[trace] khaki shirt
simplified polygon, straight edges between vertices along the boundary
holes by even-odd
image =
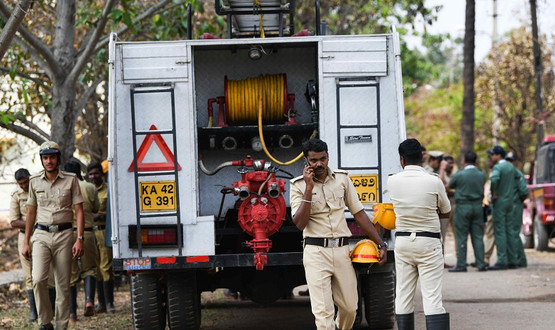
[[[29,187],[29,195],[27,205],[38,207],[35,222],[44,225],[56,225],[71,222],[73,218],[73,211],[72,206],[84,202],[77,178],[75,174],[62,171],[58,171],[56,179],[52,183],[47,179],[44,170],[38,174],[31,177]]]
[[[107,204],[107,198],[108,188],[106,182],[103,182],[101,186],[97,188],[99,201],[100,202],[100,206],[98,210],[98,213],[106,214]]]
[[[85,221],[84,228],[91,228],[94,226],[94,222],[93,213],[98,212],[99,206],[99,200],[95,184],[83,181],[79,181],[80,189],[84,200],[83,204],[84,220]],[[74,216],[74,221],[76,220]]]
[[[362,204],[359,199],[353,184],[347,173],[341,170],[332,170],[328,168],[328,174],[323,183],[315,179],[315,183],[312,194],[312,203],[309,222],[303,231],[303,237],[324,238],[329,238],[350,237],[352,234],[349,229],[345,217],[345,207],[347,206],[353,215],[364,209]],[[291,211],[293,215],[297,212],[302,202],[306,186],[302,176],[291,179],[290,196]]]
[[[407,165],[402,172],[396,174],[389,177],[388,182],[388,189],[394,208],[396,215],[396,230],[400,232],[440,232],[440,226],[438,210],[442,213],[448,213],[451,209],[450,203],[443,183],[437,175],[430,175],[422,166]]]
[[[27,212],[27,205],[26,205],[28,197],[28,193],[22,189],[18,187],[15,191],[12,192],[11,196],[9,212],[9,216],[10,222],[18,220],[23,220],[24,222]]]

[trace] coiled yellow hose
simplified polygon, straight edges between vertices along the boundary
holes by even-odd
[[[227,111],[229,122],[243,122],[256,120],[257,116],[257,104],[258,100],[262,100],[265,111],[263,115],[263,120],[273,122],[283,120],[286,113],[287,104],[286,103],[286,74],[277,74],[273,75],[262,75],[257,77],[234,81],[235,80],[226,80],[227,100]]]

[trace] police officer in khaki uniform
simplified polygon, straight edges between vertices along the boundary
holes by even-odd
[[[102,176],[107,172],[107,161],[106,164],[106,172],[102,165],[96,162],[90,164],[87,168],[87,174],[90,182],[94,183],[97,189],[100,206],[97,212],[93,214],[94,220],[94,230],[99,258],[97,277],[98,304],[96,307],[96,313],[109,312],[115,312],[114,301],[114,277],[112,267],[112,248],[105,245],[106,225],[106,216],[108,192],[108,187]]]
[[[29,180],[30,174],[28,170],[24,168],[20,168],[15,173],[15,178],[19,188],[12,192],[10,201],[9,216],[12,228],[16,228],[19,229],[18,241],[18,251],[22,251],[25,234],[25,217],[27,213],[27,203],[29,187]],[[22,254],[20,254],[20,262],[25,275],[25,284],[27,288],[27,293],[30,306],[30,316],[28,320],[30,322],[36,321],[38,317],[36,307],[33,289],[31,273],[32,265],[31,261],[24,258]],[[53,273],[51,268],[48,283],[49,296],[52,304],[54,306],[56,291],[55,293]]]
[[[94,301],[98,260],[96,241],[93,231],[93,213],[97,213],[99,206],[99,202],[96,187],[91,183],[83,181],[80,164],[74,161],[69,161],[64,166],[65,171],[75,174],[79,180],[80,189],[84,200],[83,209],[85,222],[84,229],[84,252],[79,264],[77,259],[73,260],[71,281],[70,288],[70,323],[74,323],[77,319],[77,285],[81,277],[84,281],[85,303],[83,316],[94,316]]]
[[[50,301],[48,297],[47,282],[51,262],[53,268],[57,295],[56,300],[55,317],[56,329],[66,329],[69,321],[69,289],[72,257],[77,258],[83,254],[83,234],[84,228],[83,201],[76,175],[59,170],[61,154],[59,145],[51,140],[41,144],[39,153],[44,170],[30,179],[29,194],[27,205],[26,227],[24,243],[22,253],[27,260],[32,259],[32,269],[33,289],[36,300],[40,329],[53,329],[51,322],[53,318]],[[74,238],[72,227],[73,211],[72,206],[75,210],[77,229],[77,239]]]
[[[307,164],[304,169],[303,175],[291,180],[290,201],[293,221],[299,229],[303,230],[304,244],[303,261],[312,309],[317,329],[333,330],[337,328],[343,330],[350,330],[355,320],[358,300],[356,275],[351,261],[347,238],[352,235],[347,225],[344,212],[346,206],[359,225],[380,248],[380,266],[386,262],[387,244],[381,239],[364,210],[353,185],[346,172],[338,170],[333,170],[328,167],[329,158],[326,143],[318,139],[310,139],[303,144],[303,151]],[[337,307],[337,317],[334,323],[334,303]]]
[[[416,139],[407,139],[400,144],[398,149],[403,171],[389,177],[388,182],[388,189],[396,215],[396,237],[395,256],[396,278],[396,297],[395,306],[398,329],[414,329],[414,298],[418,280],[420,283],[423,300],[423,305],[428,330],[449,329],[449,315],[445,310],[442,304],[442,285],[444,262],[440,231],[440,217],[448,217],[451,209],[443,182],[435,175],[430,175],[422,166],[422,147]]]

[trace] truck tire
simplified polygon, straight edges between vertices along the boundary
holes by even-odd
[[[534,219],[533,231],[534,233],[534,248],[538,251],[546,251],[548,247],[548,243],[549,235],[546,226],[543,225],[539,218],[539,215],[536,215]]]
[[[393,329],[395,317],[395,307],[394,303],[395,299],[395,275],[393,271],[392,272],[380,273],[375,273],[363,276],[362,279],[364,298],[364,306],[365,316],[369,326],[372,329]]]
[[[159,282],[158,274],[145,273],[145,274],[130,275],[131,306],[132,310],[134,329],[165,329],[166,323],[166,316],[165,309],[162,303],[164,300],[162,287]]]
[[[197,290],[197,283],[196,274],[193,270],[186,272],[176,272],[167,274],[167,297],[168,323],[170,329],[199,329],[201,321],[200,308],[200,296]]]

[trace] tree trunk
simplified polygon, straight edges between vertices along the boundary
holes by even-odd
[[[542,92],[542,84],[541,80],[543,68],[542,69],[541,50],[538,37],[538,29],[536,13],[537,9],[535,0],[530,0],[531,12],[531,18],[533,42],[534,67],[535,81],[535,89],[536,111],[535,115],[537,122],[536,126],[537,146],[541,145],[544,135],[544,120],[543,115]]]
[[[62,163],[64,163],[71,159],[75,150],[75,126],[77,115],[75,108],[75,100],[76,90],[75,83],[71,81],[64,83],[53,83],[51,126],[51,134],[52,140],[56,142],[60,145],[62,156]]]
[[[0,59],[2,59],[5,53],[10,46],[12,40],[19,27],[31,5],[34,0],[21,0],[15,7],[8,21],[5,25],[0,35]]]
[[[474,101],[475,97],[474,88],[474,68],[475,64],[474,60],[475,40],[475,0],[466,0],[466,7],[465,30],[463,55],[464,59],[463,80],[464,91],[463,98],[462,116],[461,123],[461,138],[460,159],[462,160],[465,153],[474,150],[474,130],[475,110]]]

